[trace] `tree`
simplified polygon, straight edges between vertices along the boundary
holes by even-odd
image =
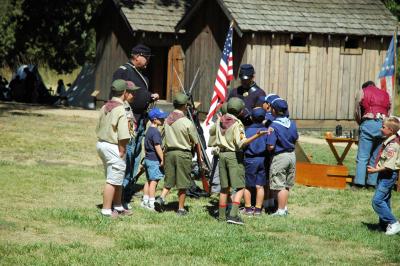
[[[399,0],[383,0],[383,1],[386,6],[391,12],[394,15],[400,20],[400,4]]]
[[[70,0],[66,1],[58,0],[9,0],[4,18],[0,22],[0,60],[4,63],[12,67],[21,63],[32,62],[36,63],[41,62],[48,64],[50,68],[54,69],[59,72],[70,72],[77,67],[88,61],[93,60],[95,55],[95,45],[94,16],[101,0]]]

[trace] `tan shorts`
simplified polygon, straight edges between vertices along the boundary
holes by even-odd
[[[121,186],[125,175],[126,164],[124,159],[119,156],[118,145],[102,141],[97,141],[96,147],[98,154],[103,163],[106,178],[106,182],[112,185]]]
[[[291,188],[294,186],[295,178],[296,159],[295,152],[290,152],[286,153],[281,153],[277,155],[274,155],[271,163],[269,175],[270,183],[270,190],[283,190],[287,188]]]

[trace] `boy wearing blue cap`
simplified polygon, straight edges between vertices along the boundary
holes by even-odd
[[[288,106],[286,101],[278,97],[271,102],[272,109],[272,113],[275,119],[271,124],[269,130],[270,133],[267,141],[268,149],[271,153],[272,157],[269,176],[270,180],[270,189],[274,191],[277,195],[278,209],[272,216],[285,216],[288,214],[287,209],[287,204],[289,195],[289,191],[294,185],[296,161],[295,151],[295,144],[298,138],[298,134],[296,124],[287,117]]]
[[[268,155],[267,144],[267,135],[263,135],[252,142],[244,149],[245,158],[244,162],[245,168],[245,189],[244,193],[245,209],[245,214],[249,216],[257,216],[261,215],[263,200],[264,202],[264,187],[266,184],[266,175],[265,162]],[[266,113],[264,109],[260,107],[252,109],[252,114],[251,116],[253,123],[245,129],[245,134],[246,138],[251,138],[261,131],[267,131],[267,129],[262,123],[265,117]],[[255,208],[253,209],[251,205],[251,194],[255,189],[256,195]]]
[[[149,127],[145,136],[144,144],[145,150],[144,167],[146,171],[147,182],[145,183],[143,192],[144,194],[141,204],[142,207],[154,210],[155,197],[155,193],[158,182],[165,176],[162,169],[164,164],[164,157],[162,147],[162,139],[161,134],[157,127],[163,125],[165,118],[169,115],[165,112],[164,112],[158,108],[154,108],[149,111],[148,116],[151,123]]]
[[[276,94],[267,94],[269,95],[265,96],[263,105],[262,106],[263,108],[266,112],[265,117],[265,121],[264,119],[263,123],[266,127],[270,127],[269,126],[275,118],[272,114],[271,102],[276,99],[279,98],[281,98]]]
[[[259,131],[250,138],[245,137],[244,127],[241,121],[237,118],[242,112],[245,107],[245,103],[240,98],[234,97],[228,100],[227,109],[228,113],[222,116],[214,128],[210,129],[210,136],[215,137],[215,142],[211,145],[219,149],[219,173],[221,188],[219,199],[219,213],[218,220],[233,224],[243,225],[244,224],[242,220],[239,216],[239,205],[244,193],[245,181],[245,175],[243,153],[243,148],[256,139],[266,134],[268,131]],[[235,193],[232,199],[232,207],[227,218],[226,216],[227,202],[230,189],[231,187],[235,192]]]

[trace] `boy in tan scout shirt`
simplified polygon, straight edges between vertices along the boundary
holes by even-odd
[[[390,201],[392,188],[396,184],[400,167],[400,148],[399,139],[396,133],[400,128],[400,122],[396,117],[385,118],[381,129],[382,135],[386,138],[383,143],[376,160],[377,163],[375,167],[369,166],[367,167],[368,173],[378,173],[378,179],[375,193],[372,200],[372,207],[378,215],[380,225],[386,229],[386,235],[394,235],[400,232],[400,223],[392,213]]]
[[[105,171],[106,179],[103,195],[103,206],[101,212],[102,215],[115,218],[120,214],[125,215],[131,215],[133,212],[123,209],[121,202],[122,184],[125,173],[126,166],[125,161],[125,148],[131,136],[129,130],[129,125],[124,105],[133,101],[134,97],[134,92],[140,88],[136,86],[131,82],[119,79],[112,82],[112,93],[113,97],[101,108],[98,122],[96,128],[96,133],[98,140],[96,146],[97,152],[103,163]],[[114,210],[111,209],[114,205]]]
[[[234,96],[228,102],[227,109],[228,113],[222,116],[219,121],[214,127],[210,128],[210,136],[215,137],[215,141],[214,146],[219,148],[219,173],[221,186],[221,190],[219,200],[219,220],[234,224],[244,224],[238,213],[239,205],[244,193],[245,182],[244,161],[242,149],[254,140],[268,132],[262,131],[258,132],[250,138],[246,138],[243,123],[237,118],[243,110],[245,106],[243,100]],[[226,217],[226,213],[227,201],[230,188],[231,186],[235,191],[232,202],[232,209],[231,209],[228,217]]]
[[[157,211],[160,211],[165,203],[165,197],[174,185],[178,190],[179,203],[177,214],[181,216],[188,214],[184,207],[186,195],[186,191],[190,186],[190,177],[192,162],[192,149],[195,148],[199,162],[199,166],[201,163],[201,154],[198,142],[196,129],[191,121],[185,115],[188,98],[185,94],[179,93],[176,96],[173,102],[175,110],[169,114],[164,123],[165,143],[166,152],[164,165],[165,175],[164,187],[161,196],[156,200],[155,205]]]

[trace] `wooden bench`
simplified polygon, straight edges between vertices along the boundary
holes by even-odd
[[[340,165],[336,165],[317,164],[305,162],[296,162],[296,183],[308,186],[343,189],[346,188],[346,179],[349,175],[349,172],[346,166]]]

